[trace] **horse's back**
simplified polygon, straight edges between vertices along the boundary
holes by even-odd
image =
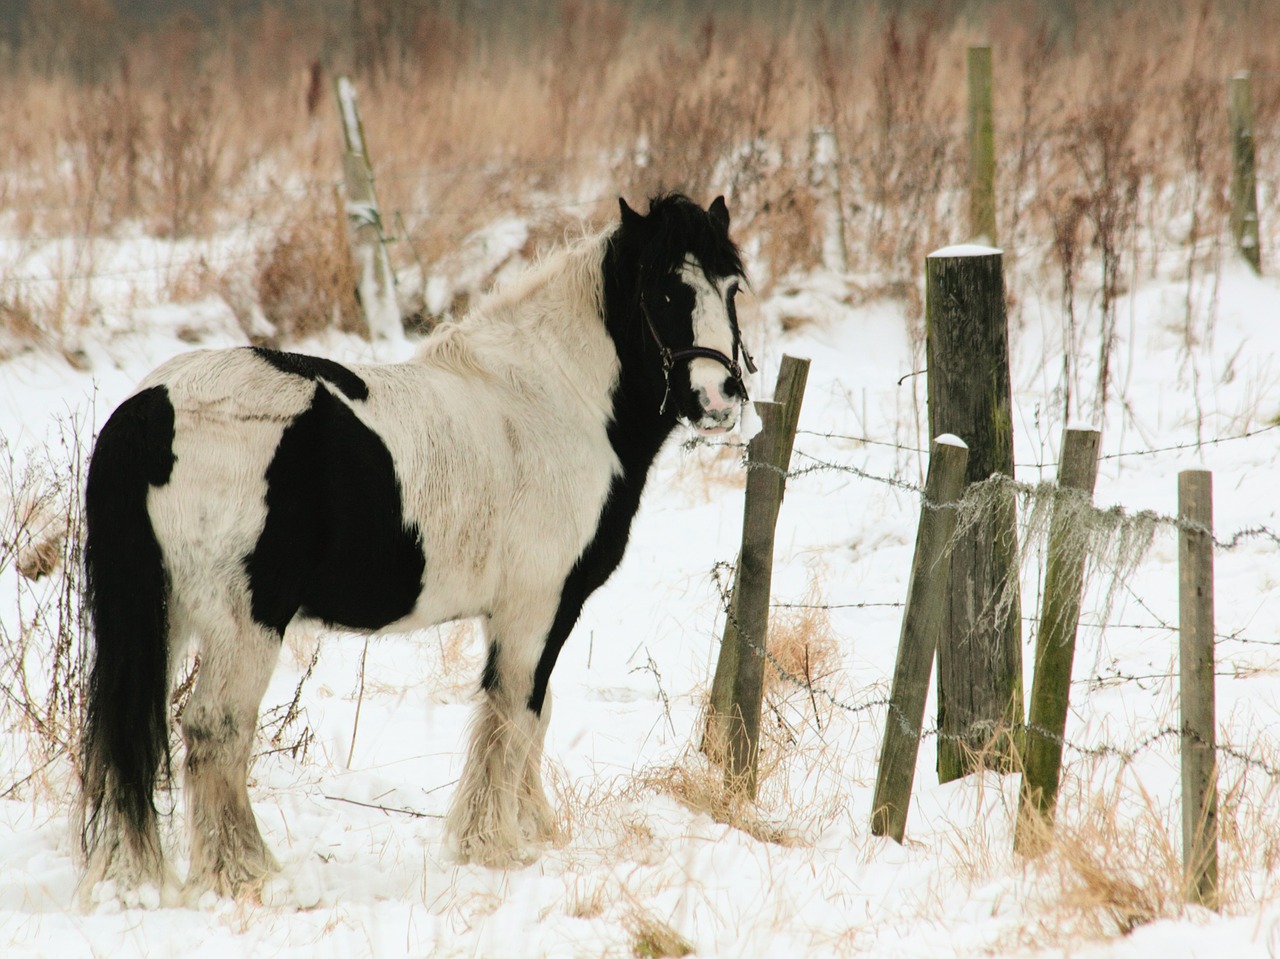
[[[197,615],[214,616],[219,608],[244,606],[238,599],[247,589],[253,620],[280,633],[299,610],[336,624],[373,630],[410,614],[422,588],[423,550],[417,528],[403,517],[397,472],[387,445],[354,411],[367,400],[368,390],[357,370],[315,358],[248,349],[186,353],[156,369],[141,388],[165,388],[174,411],[173,482],[151,490],[148,508],[181,606]]]
[[[440,621],[491,611],[496,597],[517,592],[554,593],[593,532],[617,465],[601,418],[556,394],[558,384],[535,365],[525,379],[428,360],[403,364],[343,366],[321,358],[245,348],[187,353],[157,368],[139,388],[165,388],[174,410],[174,480],[150,493],[149,510],[176,585],[192,604],[207,608],[219,597],[246,588],[236,577],[211,576],[211,570],[245,571],[254,620],[281,632],[297,610],[335,624],[364,629]]]

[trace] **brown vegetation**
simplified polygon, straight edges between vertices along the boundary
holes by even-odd
[[[1227,69],[1254,69],[1260,165],[1273,162],[1268,133],[1280,118],[1280,53],[1264,39],[1280,29],[1280,11],[1237,3],[1084,4],[1065,15],[1056,5],[1031,2],[995,8],[960,2],[923,11],[890,3],[830,15],[798,0],[767,15],[724,7],[660,19],[619,1],[573,0],[507,12],[507,28],[461,18],[451,7],[414,0],[371,0],[331,15],[281,2],[209,26],[187,14],[145,31],[123,21],[110,0],[62,0],[33,5],[20,42],[0,58],[7,91],[0,115],[8,134],[0,158],[0,229],[9,236],[90,238],[142,231],[156,237],[233,236],[232,270],[268,260],[266,298],[292,284],[280,273],[314,266],[297,245],[327,239],[328,193],[340,167],[330,84],[336,74],[351,71],[363,89],[363,118],[397,264],[429,266],[481,225],[515,212],[532,221],[611,217],[615,200],[676,187],[703,198],[725,192],[764,285],[819,264],[849,269],[887,292],[909,288],[928,249],[964,239],[963,50],[972,42],[990,42],[995,50],[999,241],[1011,255],[1065,276],[1068,297],[1082,268],[1099,274],[1094,316],[1074,318],[1099,325],[1103,352],[1091,366],[1101,393],[1108,389],[1115,298],[1138,265],[1151,266],[1169,238],[1203,258],[1207,239],[1224,232],[1227,153],[1223,91]],[[79,323],[83,312],[32,294],[0,264],[0,296],[8,333],[22,335],[29,311],[40,328]],[[281,323],[285,336],[349,317],[349,306],[328,293],[301,318]],[[322,288],[345,280],[326,263]],[[77,276],[93,267],[91,256],[71,271]]]

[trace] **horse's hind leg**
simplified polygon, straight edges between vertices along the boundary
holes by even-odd
[[[259,706],[281,647],[279,635],[252,622],[248,616],[229,615],[201,625],[200,664],[195,686],[180,723],[186,748],[185,789],[191,832],[191,864],[186,886],[189,899],[209,888],[226,897],[249,891],[278,866],[261,836],[248,796],[247,779],[250,755],[255,736]]]

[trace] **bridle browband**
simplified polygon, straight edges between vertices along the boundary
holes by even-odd
[[[676,363],[701,358],[711,359],[723,365],[743,392],[744,401],[749,399],[738,358],[739,350],[742,355],[742,361],[749,373],[753,374],[758,371],[753,359],[742,342],[740,332],[736,322],[732,322],[733,336],[733,357],[713,348],[694,345],[673,351],[664,344],[641,293],[639,297],[641,310],[650,334],[659,351],[663,366],[664,384],[664,395],[658,412],[664,414],[670,392],[670,373]]]

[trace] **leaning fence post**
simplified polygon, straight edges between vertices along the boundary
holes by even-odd
[[[1178,485],[1180,620],[1180,685],[1183,863],[1188,898],[1215,910],[1218,906],[1216,727],[1214,692],[1214,618],[1212,474],[1204,469],[1179,472]]]
[[[738,627],[737,599],[740,559],[735,565],[727,599],[728,606],[720,650],[713,679],[707,714],[707,722],[702,749],[714,758],[722,758],[726,729],[725,722],[729,712],[734,678],[737,673],[741,649]],[[783,405],[781,442],[778,451],[777,466],[785,472],[789,466],[810,364],[810,360],[784,355],[780,364],[773,399]]]
[[[932,665],[943,623],[950,558],[950,541],[956,525],[955,503],[963,488],[968,447],[955,436],[941,435],[933,441],[906,602],[872,808],[871,833],[902,842],[917,758]]]
[[[1023,724],[1020,594],[1019,590],[1015,491],[1007,481],[1014,478],[1012,409],[1007,320],[1000,250],[978,246],[939,249],[926,258],[926,335],[928,414],[930,435],[955,434],[969,445],[966,486],[990,481],[999,474],[984,500],[986,504],[954,539],[946,616],[938,650],[938,773],[941,783],[950,781],[982,767],[1012,771],[1016,732]]]
[[[1100,433],[1092,429],[1066,429],[1064,436],[1049,534],[1047,567],[1042,612],[1037,640],[1017,826],[1015,830],[1015,849],[1026,856],[1040,852],[1041,823],[1052,824],[1059,785],[1069,695],[1084,577],[1089,510],[1097,474]]]
[[[1229,79],[1230,120],[1233,158],[1231,225],[1237,247],[1256,272],[1261,272],[1261,255],[1259,239],[1259,223],[1255,171],[1255,152],[1250,73],[1240,71]]]
[[[784,409],[781,404],[759,400],[755,405],[763,427],[749,445],[742,539],[735,610],[741,651],[733,679],[728,709],[723,716],[725,780],[732,788],[754,798],[756,793],[764,661],[767,639],[775,527],[784,487],[783,472],[778,465]]]
[[[970,229],[972,237],[993,245],[996,241],[995,174],[992,50],[990,46],[970,46],[967,52],[969,172],[970,196]]]
[[[344,141],[343,168],[347,202],[346,206],[352,255],[359,275],[358,285],[360,304],[372,339],[399,340],[403,335],[403,327],[395,292],[395,281],[386,250],[372,172],[358,111],[355,87],[347,76],[338,76],[334,83]]]

